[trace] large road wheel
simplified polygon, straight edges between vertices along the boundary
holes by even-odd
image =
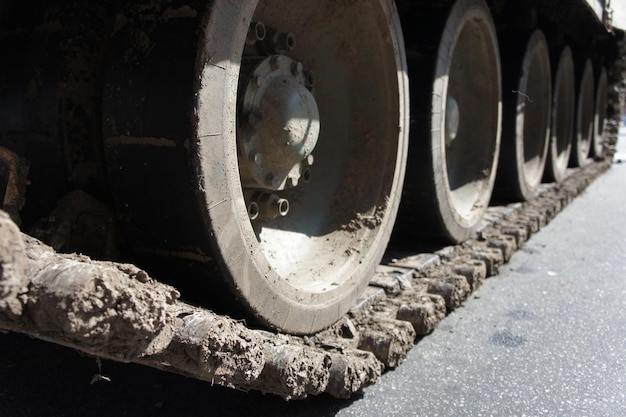
[[[503,102],[504,108],[503,135],[496,189],[502,195],[527,201],[533,197],[542,179],[548,152],[552,81],[549,52],[545,37],[540,30],[536,30],[522,50],[526,52],[522,56],[513,44],[506,44],[507,51],[503,51],[502,56],[510,56],[504,81],[505,91]]]
[[[554,77],[553,90],[553,98],[551,116],[551,132],[549,148],[549,153],[544,177],[548,181],[553,181],[560,182],[565,178],[572,147],[572,139],[574,123],[575,105],[575,82],[574,65],[570,48],[566,46],[559,56]]]
[[[605,125],[608,103],[608,82],[606,69],[602,67],[597,83],[594,116],[594,130],[592,146],[591,148],[592,156],[597,157],[602,157],[604,154],[604,145],[606,130],[606,125]]]
[[[124,16],[127,26],[118,30],[113,42],[105,89],[105,139],[111,182],[121,217],[127,221],[127,232],[137,249],[202,261],[207,270],[217,269],[239,300],[262,323],[287,332],[305,334],[320,330],[338,319],[352,306],[368,283],[385,250],[396,216],[404,173],[408,128],[408,87],[404,48],[395,6],[390,0],[339,2],[329,0],[320,2],[267,0],[242,2],[215,0],[209,7],[156,10],[152,21]],[[212,281],[207,280],[206,291],[212,291]]]
[[[409,47],[419,51],[412,54],[411,76],[415,122],[412,126],[409,169],[405,186],[407,190],[403,204],[401,232],[435,234],[456,242],[467,239],[474,233],[489,203],[494,182],[500,144],[501,103],[499,54],[495,29],[488,7],[483,0],[458,0],[447,15],[443,31],[436,32],[440,16],[435,16],[427,22],[407,23],[414,26],[423,24],[425,33],[414,32],[422,29],[408,26],[406,30],[416,44]],[[438,47],[434,52],[429,50],[428,37],[439,36],[435,41]]]
[[[587,59],[584,64],[584,68],[579,79],[579,83],[577,96],[576,119],[576,127],[572,150],[571,160],[570,164],[577,167],[581,167],[587,165],[590,161],[590,155],[594,130],[595,97],[594,88],[594,80],[593,67],[590,59]]]

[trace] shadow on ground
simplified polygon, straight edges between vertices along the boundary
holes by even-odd
[[[349,406],[352,401],[340,401],[325,395],[304,400],[287,402],[278,397],[251,392],[247,393],[214,386],[207,383],[133,364],[122,364],[110,361],[101,361],[101,374],[106,378],[92,384],[92,379],[100,373],[96,359],[84,356],[73,350],[30,338],[22,334],[0,334],[0,415],[4,417],[38,416],[55,417],[90,417],[133,416],[167,417],[249,416],[333,416],[341,409]]]

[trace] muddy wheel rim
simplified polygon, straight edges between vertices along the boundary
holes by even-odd
[[[546,179],[559,182],[564,178],[566,173],[571,151],[575,106],[575,100],[574,67],[570,47],[565,47],[559,57],[553,85],[553,94],[550,147],[548,165],[546,172]]]
[[[522,110],[518,112],[516,127],[518,167],[520,174],[520,189],[522,197],[526,199],[531,198],[541,182],[547,157],[549,138],[549,123],[551,99],[551,77],[549,57],[547,44],[543,35],[540,31],[536,31],[530,39],[523,64],[523,74],[520,79],[518,101],[517,108]]]
[[[572,157],[572,164],[575,166],[586,166],[590,161],[590,155],[594,131],[593,122],[594,120],[595,106],[594,82],[593,69],[590,58],[585,63],[579,87],[577,101],[576,124],[576,132],[573,152]]]
[[[495,31],[486,5],[481,1],[457,1],[450,14],[440,44],[433,85],[432,120],[433,131],[431,137],[434,175],[443,174],[443,180],[436,188],[437,203],[444,222],[445,233],[453,240],[460,241],[470,236],[488,205],[495,177],[500,141],[501,106],[500,89],[500,66]]]
[[[596,157],[603,157],[604,151],[605,125],[608,101],[608,83],[606,69],[602,67],[596,90],[596,102],[594,116],[594,131],[592,149],[592,155]]]
[[[225,1],[215,8],[206,27],[205,52],[199,63],[203,68],[198,104],[197,152],[208,222],[223,267],[234,290],[254,314],[267,324],[293,333],[308,333],[329,325],[351,306],[366,285],[386,246],[397,209],[406,158],[407,90],[401,33],[395,11],[387,1],[356,2],[342,6],[334,2],[285,4],[278,1],[251,2],[240,6]],[[284,75],[295,68],[291,89],[285,96],[311,95],[315,105],[282,106],[277,112],[284,119],[304,109],[315,118],[314,106],[319,113],[319,136],[302,141],[315,145],[306,151],[292,152],[293,162],[276,182],[266,174],[279,165],[268,164],[257,178],[249,179],[249,172],[256,159],[250,156],[250,111],[255,109],[246,95],[259,75],[270,78],[271,68],[259,69],[273,56],[281,56]],[[258,205],[275,198],[288,200],[288,213],[255,217]],[[293,44],[272,45],[256,34],[259,22],[271,33],[294,38]],[[217,98],[229,104],[219,113],[210,110],[216,90],[223,95]],[[268,140],[261,140],[257,148],[273,149]],[[361,23],[345,25],[347,14]],[[297,180],[289,179],[292,172]]]

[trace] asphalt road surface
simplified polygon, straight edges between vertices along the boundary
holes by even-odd
[[[341,401],[325,396],[300,401],[286,402],[276,397],[234,391],[139,366],[103,361],[100,365],[92,358],[81,356],[78,352],[15,334],[0,334],[0,416],[55,416],[107,417],[114,416],[297,416],[579,416],[618,417],[626,414],[626,157],[623,163],[617,163],[518,252],[497,277],[490,278],[462,307],[447,317],[434,332],[417,343],[406,361],[396,370],[385,374],[377,384],[350,401]],[[626,156],[623,144],[618,154]]]

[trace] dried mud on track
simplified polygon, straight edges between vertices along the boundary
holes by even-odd
[[[606,159],[576,171],[561,184],[546,185],[533,202],[489,209],[484,225],[474,238],[460,245],[447,247],[435,252],[396,256],[380,267],[363,297],[350,313],[325,332],[301,338],[247,328],[244,324],[186,304],[180,300],[176,289],[154,281],[144,272],[131,265],[94,261],[84,256],[59,254],[35,239],[21,234],[7,216],[0,217],[0,226],[2,274],[0,278],[0,328],[20,332],[74,348],[93,356],[143,364],[242,390],[254,390],[291,399],[326,393],[339,398],[346,398],[375,382],[384,370],[398,366],[419,337],[430,333],[447,313],[458,307],[487,277],[493,275],[529,237],[548,222],[595,178],[611,165]],[[99,371],[94,374],[97,381],[105,376]]]

